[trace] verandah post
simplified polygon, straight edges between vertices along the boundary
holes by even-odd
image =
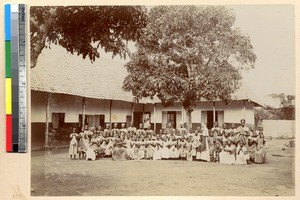
[[[110,131],[112,128],[112,106],[113,100],[110,100],[110,104],[109,117]]]
[[[86,104],[86,100],[84,96],[82,99],[82,124],[81,122],[82,126],[83,128],[85,125],[85,114]],[[81,131],[80,129],[79,131]]]
[[[50,113],[50,103],[51,93],[48,93],[47,96],[47,100],[46,98],[47,103],[46,108],[46,118],[45,122],[46,120],[45,136],[45,148],[49,147],[48,146],[49,140],[49,121],[50,115],[49,117]]]
[[[154,114],[153,118],[154,128],[154,132],[156,132],[156,103],[154,103]]]

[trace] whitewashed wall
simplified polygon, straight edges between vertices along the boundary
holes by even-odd
[[[245,111],[243,111],[243,101],[235,101],[230,104],[226,106],[225,104],[224,107],[224,122],[229,123],[239,123],[241,119],[245,119],[247,124],[254,124],[254,116],[253,103],[246,101],[245,102]]]
[[[105,116],[105,121],[109,121],[109,114],[110,104],[109,100],[101,100],[95,99],[85,98],[85,106],[86,104],[85,110],[85,114],[88,115],[96,115],[104,114]],[[77,114],[82,114],[82,108]],[[115,104],[114,101],[113,104]]]
[[[33,91],[31,91],[31,121],[34,122],[45,122],[46,120],[46,104],[47,106],[46,99],[46,93],[39,92]]]
[[[254,118],[253,103],[249,102],[245,102],[245,113],[243,110],[243,101],[235,101],[228,105],[223,102],[216,102],[215,107],[215,111],[224,111],[224,115],[220,114],[218,116],[219,122],[232,123],[239,123],[241,118],[245,118],[248,124],[254,124]],[[62,94],[51,94],[51,104],[50,113],[56,112],[65,113],[65,122],[69,123],[78,122],[78,115],[82,113],[82,97]],[[161,123],[164,128],[166,121],[166,111],[176,111],[176,123],[178,127],[181,121],[186,122],[186,113],[182,107],[181,103],[175,103],[175,105],[170,107],[165,108],[160,104],[156,104],[156,111],[154,115],[154,104],[145,104],[144,108],[144,112],[151,112],[151,123]],[[31,107],[33,112],[31,116],[32,122],[45,122],[46,116],[46,93],[32,91],[32,103]],[[102,100],[86,98],[86,109],[85,113],[88,115],[97,115],[104,114],[106,123],[109,121],[109,100]],[[119,101],[114,100],[112,106],[112,122],[126,122],[126,115],[131,115],[131,103],[127,102]],[[192,114],[192,123],[199,123],[202,121],[206,121],[206,116],[200,111],[213,111],[213,104],[204,102],[196,105]],[[134,112],[143,112],[143,104],[134,104]],[[51,121],[51,116],[49,120]]]
[[[129,102],[117,101],[113,101],[112,108],[112,122],[126,122],[126,117],[127,115],[131,115],[131,103]],[[108,109],[108,113],[105,113],[105,121],[108,122],[109,120],[109,111]],[[109,109],[109,107],[107,108]],[[107,119],[106,117],[107,115]]]
[[[79,118],[78,116],[81,112],[82,114],[82,97],[73,96],[69,95],[61,94],[51,94],[50,103],[51,101],[50,108],[50,117],[49,122],[53,121],[52,120],[52,113],[65,113],[65,122],[70,123],[77,123]]]
[[[162,123],[163,113],[163,111],[180,111],[181,113],[182,109],[181,104],[179,103],[175,103],[174,106],[167,107],[163,107],[160,103],[158,104],[156,104],[156,116],[154,118],[154,122],[158,123]]]
[[[263,124],[264,132],[265,136],[280,137],[282,136],[292,138],[290,137],[295,137],[295,121],[293,120],[263,120]]]
[[[78,115],[82,113],[82,103],[83,99],[80,97],[70,95],[60,94],[51,94],[50,116],[49,121],[50,123],[52,119],[52,113],[65,113],[65,123],[78,123]],[[38,92],[32,92],[31,119],[32,122],[46,122],[46,108],[47,106],[46,93]],[[85,115],[105,115],[105,122],[109,122],[109,112],[110,104],[109,100],[100,100],[96,99],[86,98],[86,103]],[[112,108],[112,122],[126,122],[126,115],[131,115],[131,103],[127,102],[119,101],[113,101]]]

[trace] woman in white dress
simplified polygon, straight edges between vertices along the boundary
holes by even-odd
[[[201,151],[199,159],[203,161],[210,161],[209,148],[208,139],[209,133],[205,122],[201,122],[200,140],[201,144]]]

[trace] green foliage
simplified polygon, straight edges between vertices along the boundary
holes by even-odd
[[[125,80],[123,89],[127,91],[131,91],[137,99],[148,97],[152,98],[156,96],[162,101],[163,106],[170,106],[176,101],[183,102],[184,108],[191,112],[193,107],[198,101],[205,100],[212,101],[218,99],[230,101],[230,95],[239,88],[241,77],[240,70],[254,67],[256,58],[249,37],[241,33],[239,29],[233,28],[235,17],[231,11],[221,6],[157,6],[150,10],[148,23],[137,43],[137,47],[138,51],[131,56],[132,60],[125,65],[129,73]]]
[[[58,44],[60,45],[73,54],[81,55],[84,58],[88,57],[92,62],[99,57],[98,47],[102,47],[107,52],[112,52],[114,56],[119,55],[125,58],[130,53],[127,48],[126,41],[135,41],[140,35],[140,29],[146,26],[146,9],[141,6],[72,6],[62,7],[64,6],[54,7],[46,6],[38,7],[31,7],[30,14],[30,31],[32,63],[31,66],[34,67],[38,56],[46,45],[52,43]]]

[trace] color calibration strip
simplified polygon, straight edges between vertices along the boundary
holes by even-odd
[[[6,92],[6,148],[7,152],[26,152],[27,144],[27,122],[26,90],[26,19],[26,4],[5,4],[5,53],[6,77],[5,86]]]

